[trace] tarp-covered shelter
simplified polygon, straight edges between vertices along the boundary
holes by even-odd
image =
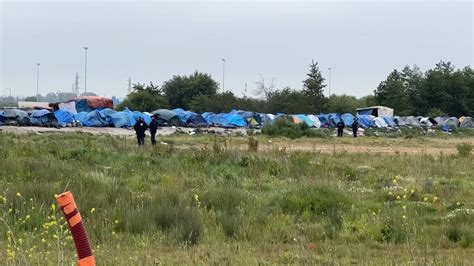
[[[395,121],[394,117],[383,117],[384,120],[388,126],[389,127],[393,128],[397,127],[397,123]]]
[[[77,112],[81,112],[84,111],[89,112],[96,109],[103,109],[108,108],[113,109],[113,103],[112,99],[104,97],[94,96],[85,96],[83,97],[79,97],[74,99],[74,100],[76,104],[76,108]]]
[[[208,124],[217,126],[222,127],[243,127],[248,126],[246,122],[240,115],[236,114],[223,113],[217,114],[211,112],[207,112],[202,114],[202,115],[206,120]]]
[[[300,114],[296,116],[300,119],[300,121],[304,123],[309,127],[311,128],[314,127],[314,124],[312,120],[307,117],[307,116],[303,114]]]
[[[58,109],[64,110],[68,112],[73,114],[77,114],[78,113],[76,108],[76,104],[74,100],[71,100],[71,101],[60,103],[58,105]]]
[[[107,117],[98,110],[95,110],[88,113],[87,114],[85,119],[82,123],[84,126],[89,127],[103,127],[108,126]]]
[[[30,123],[30,119],[28,115],[25,111],[18,109],[4,109],[3,115],[3,123],[6,124],[10,124],[23,126],[31,124]]]
[[[325,128],[326,128],[330,126],[329,115],[325,114],[320,114],[317,116],[320,121],[320,127]]]
[[[159,109],[154,111],[153,110],[152,114],[159,114],[160,116],[160,123],[165,123],[171,126],[179,126],[180,124],[180,120],[177,114],[174,112],[170,110],[166,109]]]
[[[406,126],[421,127],[421,123],[420,122],[416,117],[412,116],[408,116],[406,117],[402,117],[398,118],[402,121],[403,121],[405,127]],[[400,124],[399,125],[400,127]]]
[[[345,113],[344,115],[343,113],[340,117],[344,123],[346,127],[348,127],[352,126],[352,125],[354,121],[354,117],[353,115],[349,113]]]
[[[375,126],[375,120],[374,122],[375,117],[370,115],[357,115],[359,125],[363,128],[375,127],[373,126]]]
[[[430,128],[439,124],[432,118],[428,117],[422,117],[420,118],[419,119],[420,123],[423,127]]]
[[[462,128],[474,128],[474,123],[472,117],[468,117],[464,116],[459,118],[460,126]]]
[[[110,115],[110,116],[112,120],[112,124],[117,128],[122,128],[129,127],[133,126],[131,122],[131,115],[128,113],[123,111],[119,111]]]
[[[375,126],[378,128],[387,128],[388,126],[388,125],[382,117],[375,117],[374,120]]]
[[[38,110],[34,110],[30,116],[30,124],[34,126],[53,127],[54,127],[58,126],[58,122],[55,116],[51,111],[45,109],[42,109]]]
[[[62,109],[59,109],[54,112],[54,116],[56,117],[57,121],[60,126],[65,127],[69,124],[73,124],[75,122],[74,118],[74,114]]]
[[[455,117],[451,117],[449,118],[445,121],[444,122],[442,126],[447,126],[451,128],[455,128],[459,126],[459,120]]]
[[[382,106],[374,106],[370,107],[358,108],[356,110],[357,115],[371,115],[377,117],[386,117],[384,116],[392,117],[394,113],[394,110],[391,108],[386,107]]]
[[[310,119],[313,123],[313,127],[318,128],[322,127],[321,126],[321,123],[318,117],[314,115],[309,114],[311,115],[307,115],[308,119]]]
[[[437,117],[434,119],[437,123],[438,125],[442,126],[445,122],[445,121],[449,119],[449,116],[440,116],[442,117]]]

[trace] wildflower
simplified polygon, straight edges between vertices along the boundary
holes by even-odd
[[[405,188],[404,191],[406,193],[409,191]]]
[[[435,196],[433,199],[433,202],[436,202],[438,199],[439,198]]]
[[[56,205],[55,204],[51,204],[50,209],[53,211],[57,210],[56,209]]]
[[[426,197],[424,197],[424,201],[427,202],[428,200],[428,198]]]
[[[115,235],[117,233],[114,231],[112,231],[112,235]]]
[[[9,214],[13,212],[12,208],[9,208],[8,212]]]
[[[54,194],[54,197],[57,198],[60,196],[58,194]]]
[[[412,195],[415,191],[414,189],[411,189],[410,193],[411,192]]]
[[[97,210],[95,208],[91,208],[90,213],[93,213]]]
[[[397,184],[397,179],[393,178],[395,179],[392,180],[393,184]]]
[[[7,198],[5,197],[3,197],[3,203],[6,204],[7,202]]]
[[[391,195],[392,197],[393,194],[390,190],[389,195]]]
[[[373,214],[371,215],[376,216],[376,213],[374,212],[371,213]]]
[[[33,200],[33,198],[30,198],[29,201],[32,202]]]
[[[21,193],[19,192],[17,192],[16,195],[18,197],[22,197]]]
[[[408,218],[404,215],[401,217],[404,219]]]
[[[402,198],[399,196],[397,196],[397,200],[400,200]]]
[[[406,206],[405,205],[402,207],[405,211],[406,210]]]
[[[461,205],[460,202],[457,202],[456,205],[459,206]]]
[[[25,218],[25,220],[28,220],[30,217],[30,215],[27,215]]]
[[[54,239],[58,239],[58,237],[55,233],[53,236]]]
[[[403,199],[406,199],[407,196],[405,195],[404,194]]]
[[[117,224],[119,223],[119,220],[115,220],[114,223]]]

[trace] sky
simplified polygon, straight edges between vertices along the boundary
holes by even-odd
[[[474,4],[470,1],[413,1],[348,1],[338,2],[320,1],[292,2],[270,1],[251,2],[237,1],[213,2],[207,1],[155,2],[151,1],[136,3],[124,1],[78,2],[12,2],[4,1],[0,3],[1,25],[0,82],[3,95],[8,95],[10,88],[14,96],[36,95],[37,63],[40,63],[39,93],[44,95],[48,92],[71,91],[75,73],[79,73],[79,86],[84,89],[84,46],[88,46],[87,90],[103,95],[124,97],[127,93],[128,77],[134,82],[152,82],[160,85],[174,75],[185,75],[197,71],[209,73],[221,86],[223,78],[223,63],[220,59],[225,58],[225,89],[243,96],[247,85],[247,96],[255,96],[256,83],[262,77],[268,82],[273,79],[277,88],[290,87],[300,90],[312,59],[318,63],[327,83],[331,67],[331,93],[361,96],[372,94],[377,85],[394,69],[400,69],[407,65],[418,65],[423,71],[431,68],[441,60],[450,61],[457,67],[472,66],[474,53],[473,26]]]

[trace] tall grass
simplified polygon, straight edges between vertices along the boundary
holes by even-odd
[[[244,150],[230,138],[210,138],[210,147],[185,144],[185,137],[170,138],[165,141],[171,144],[153,147],[137,148],[131,139],[82,134],[42,135],[18,135],[0,134],[0,236],[0,256],[6,264],[70,264],[74,262],[74,248],[65,223],[54,204],[54,195],[66,190],[73,191],[100,264],[183,264],[187,263],[222,264],[294,263],[303,264],[371,262],[375,264],[414,263],[469,264],[473,257],[474,196],[472,192],[474,177],[472,156],[445,155],[441,156],[397,154],[393,155],[358,153],[339,153],[325,154],[306,152]]]

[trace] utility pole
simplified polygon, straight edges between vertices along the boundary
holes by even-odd
[[[85,51],[85,69],[84,84],[84,91],[86,94],[87,90],[87,57],[88,47],[83,47],[83,48]]]
[[[128,84],[128,93],[129,95],[132,89],[132,85],[131,78],[129,75]]]
[[[328,87],[329,94],[328,99],[331,95],[331,70],[333,69],[329,68],[328,67],[329,72]]]
[[[76,72],[75,78],[74,89],[73,93],[77,94],[75,95],[78,96],[79,96],[79,79],[78,72]]]
[[[226,59],[224,58],[221,59],[223,63],[223,76],[222,89],[223,94],[225,90],[225,65]]]
[[[36,97],[38,103],[39,101],[39,83],[40,67],[40,63],[37,63],[37,80]]]

